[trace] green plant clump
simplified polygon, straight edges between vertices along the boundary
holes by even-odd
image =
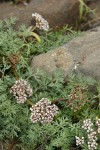
[[[37,70],[37,73],[32,73],[29,63],[30,63],[29,58],[30,60],[31,55],[37,55],[41,53],[46,52],[51,49],[59,46],[66,42],[72,38],[79,35],[79,34],[67,27],[59,31],[39,32],[39,38],[41,39],[41,43],[34,38],[36,37],[29,36],[29,30],[23,27],[18,31],[14,31],[13,26],[15,22],[14,18],[9,20],[1,21],[0,24],[0,147],[5,150],[73,150],[71,149],[80,150],[99,150],[100,138],[100,83],[97,83],[95,80],[85,76],[72,73],[65,77],[62,72],[55,72],[53,76],[50,76],[41,70]],[[18,36],[20,32],[24,36]],[[92,90],[95,86],[95,92]],[[69,34],[65,35],[68,30]]]

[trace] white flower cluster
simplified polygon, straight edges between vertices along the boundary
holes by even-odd
[[[75,136],[76,140],[76,145],[78,146],[82,146],[80,145],[84,144],[84,137],[81,137],[81,138],[77,136]]]
[[[32,94],[33,92],[31,87],[29,83],[28,82],[28,81],[21,79],[19,81],[18,79],[12,87],[11,86],[10,94],[11,92],[16,99],[18,104],[19,103],[24,103],[27,99],[28,97],[32,96]]]
[[[97,119],[96,122],[97,127],[98,125],[98,132],[100,135],[100,119]]]
[[[83,125],[82,128],[85,129],[88,135],[87,134],[88,140],[88,149],[91,150],[96,150],[97,149],[97,145],[98,145],[96,141],[97,141],[97,137],[96,133],[93,129],[93,124],[91,120],[92,119],[87,119],[83,121]]]
[[[88,133],[88,149],[91,150],[96,150],[97,149],[97,145],[98,145],[96,141],[97,141],[97,137],[96,132],[92,132]]]
[[[36,27],[42,30],[48,31],[49,29],[49,24],[48,23],[40,14],[36,13],[32,13],[32,17],[34,17],[36,21]]]
[[[42,98],[42,99],[30,108],[31,112],[31,117],[30,118],[33,123],[39,122],[44,123],[49,123],[53,121],[54,116],[56,116],[58,112],[58,107],[54,104],[52,105],[50,101],[46,98]]]
[[[83,125],[82,128],[86,130],[88,133],[94,130],[92,129],[93,123],[91,121],[91,119],[87,119],[83,121]]]

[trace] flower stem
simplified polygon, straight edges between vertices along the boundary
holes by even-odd
[[[31,105],[33,106],[34,105],[31,101],[27,99],[26,102]]]
[[[41,39],[39,35],[33,31],[38,27],[35,27],[37,26],[33,27],[32,26],[28,28],[28,32],[29,30],[28,34],[27,34],[23,32],[19,32],[18,35],[18,36],[23,37],[27,37],[31,36],[35,37],[38,42],[41,43]]]
[[[14,75],[15,75],[16,80],[20,79],[19,78],[17,74],[16,69],[13,67],[12,67]]]
[[[31,30],[32,31],[34,31],[37,27],[38,26],[34,26]]]
[[[54,101],[53,99],[52,104],[57,103],[61,101],[67,100],[67,98],[60,98],[55,100]]]
[[[30,26],[28,29],[28,31],[32,32],[38,27],[36,26]]]
[[[35,37],[38,42],[41,43],[41,39],[38,34],[34,33],[36,32],[31,32],[30,35],[31,36]]]
[[[8,150],[12,150],[13,148],[17,143],[15,139],[12,139],[9,144],[8,146]]]

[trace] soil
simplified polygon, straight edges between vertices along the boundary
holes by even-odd
[[[45,17],[43,18],[47,19],[49,23],[50,21],[50,27],[52,28],[56,28],[58,27],[62,28],[67,22],[70,25],[75,27],[76,23],[76,21],[78,18],[78,7],[76,6],[71,8],[70,11],[69,16],[68,18],[66,9],[68,9],[71,4],[67,6],[67,4],[66,0],[63,0],[63,5],[61,0],[60,2],[59,0],[59,4],[58,2],[57,7],[54,5],[56,5],[56,1],[52,0],[51,1],[47,0],[32,0],[28,3],[23,3],[15,4],[8,2],[1,2],[0,5],[0,20],[1,20],[12,17],[16,17],[18,20],[16,26],[17,27],[22,26],[20,25],[24,24],[27,26],[33,25],[32,24],[32,16],[31,16],[33,12],[39,12]],[[100,25],[100,0],[86,0],[87,4],[93,9],[96,9],[96,17],[91,19],[89,18],[85,18],[85,21],[82,22],[80,26],[80,29],[85,30],[92,28],[96,26]],[[73,3],[75,3],[77,1],[75,0],[69,0]],[[65,2],[66,6],[63,6]],[[57,13],[57,11],[60,11],[60,13]],[[56,11],[55,8],[55,6],[56,7]],[[75,15],[70,15],[73,14]],[[63,11],[62,9],[63,7]]]
[[[17,25],[18,26],[22,25],[20,24],[25,24],[26,26],[30,26],[32,23],[32,13],[34,13],[36,12],[40,14],[50,23],[50,27],[52,28],[56,28],[57,26],[61,27],[68,22],[71,23],[73,19],[72,17],[73,17],[72,13],[69,12],[69,10],[72,11],[73,7],[77,0],[72,0],[68,1],[64,0],[60,1],[62,0],[31,0],[26,6],[25,3],[20,3],[17,5],[12,3],[6,2],[4,2],[0,3],[0,20],[7,18],[14,17],[18,18]],[[73,13],[76,14],[76,12]],[[76,11],[75,8],[74,10]],[[69,16],[70,14],[70,18]],[[76,6],[75,7],[76,9]]]

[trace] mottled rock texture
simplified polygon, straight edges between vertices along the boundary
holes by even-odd
[[[33,57],[32,63],[31,65],[33,70],[36,70],[36,68],[41,68],[45,70],[46,71],[51,73],[57,69],[59,69],[63,70],[66,75],[69,71],[74,69],[75,65],[74,63],[76,63],[77,69],[75,70],[87,75],[91,76],[97,79],[100,79],[100,27],[98,27],[96,28],[86,32],[82,35],[80,36],[75,38],[64,45],[58,48],[52,50],[44,54],[42,54],[38,56]]]
[[[95,78],[100,79],[100,27],[98,27],[94,29],[86,32],[83,36],[79,37],[76,38],[71,41],[67,44],[65,46],[70,52],[73,56],[73,59],[77,62],[75,63],[79,63],[79,64],[77,69],[81,72],[87,75],[89,75]]]
[[[64,76],[65,74],[66,76],[70,69],[71,70],[74,66],[74,62],[72,56],[65,47],[61,46],[63,47],[60,47],[56,49],[50,51],[46,53],[42,54],[38,56],[33,57],[31,65],[31,67],[33,71],[33,72],[37,70],[38,69],[44,70],[45,71],[50,74],[54,74],[52,73],[56,71],[56,70],[60,70],[64,72]]]

